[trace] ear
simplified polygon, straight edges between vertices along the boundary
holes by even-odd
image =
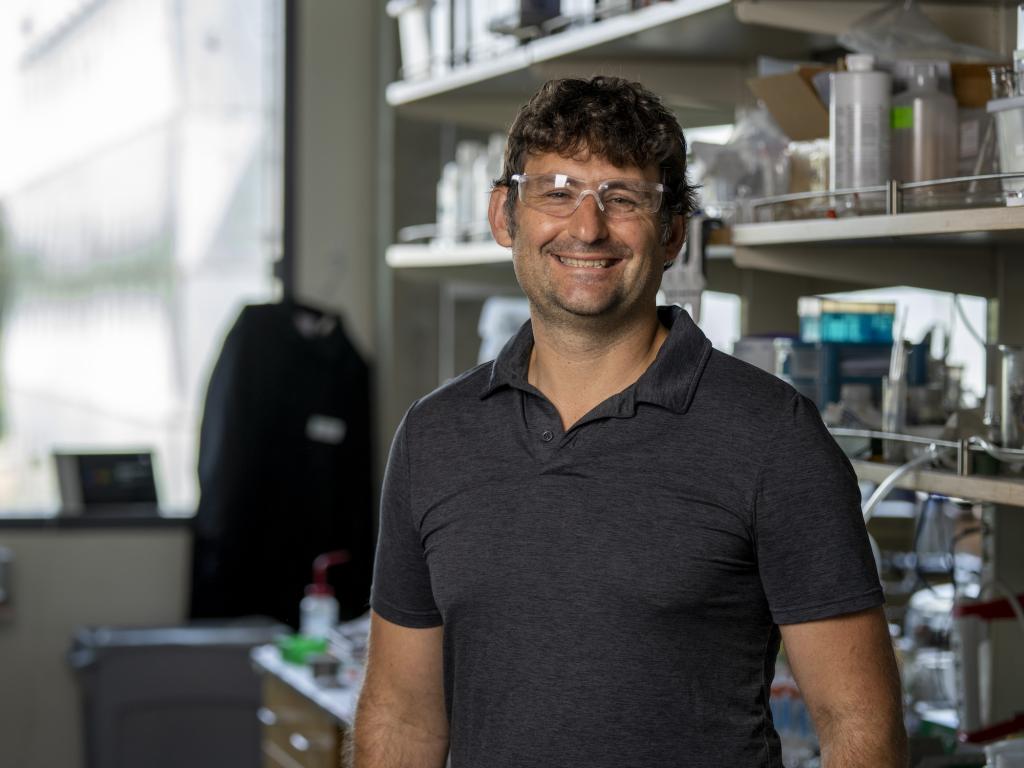
[[[498,244],[505,247],[512,247],[512,239],[509,232],[505,204],[509,190],[507,186],[497,186],[492,189],[489,202],[488,215],[488,220],[493,237]]]
[[[670,224],[670,229],[668,241],[664,244],[664,261],[669,262],[674,261],[679,255],[683,247],[686,238],[687,228],[687,221],[685,217],[681,215],[673,215]]]

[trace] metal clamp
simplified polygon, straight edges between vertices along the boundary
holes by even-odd
[[[901,211],[901,193],[899,181],[894,180],[890,180],[887,185],[886,192],[886,210],[889,215],[898,215]]]

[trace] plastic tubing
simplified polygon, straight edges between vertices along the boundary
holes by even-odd
[[[321,585],[326,585],[326,571],[330,566],[337,565],[349,562],[350,558],[350,553],[346,550],[336,550],[338,551],[327,552],[316,557],[313,564],[313,576],[314,584]]]
[[[862,511],[865,523],[871,519],[878,504],[887,497],[901,477],[916,467],[930,462],[951,449],[939,449],[932,443],[922,454],[900,466],[885,478],[878,486],[862,507]]]

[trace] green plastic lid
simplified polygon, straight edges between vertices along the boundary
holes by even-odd
[[[309,637],[299,634],[281,636],[277,641],[277,645],[285,661],[296,664],[305,664],[309,657],[325,653],[328,646],[327,638]]]

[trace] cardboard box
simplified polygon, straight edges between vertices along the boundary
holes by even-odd
[[[792,72],[749,79],[747,83],[751,90],[763,103],[784,133],[793,141],[807,141],[820,138],[827,138],[829,134],[829,121],[828,106],[821,101],[812,83],[812,78],[827,67],[801,66]]]
[[[992,97],[991,86],[991,79],[989,71],[990,64],[966,63],[953,62],[950,66],[953,91],[958,104],[962,108],[984,108]]]

